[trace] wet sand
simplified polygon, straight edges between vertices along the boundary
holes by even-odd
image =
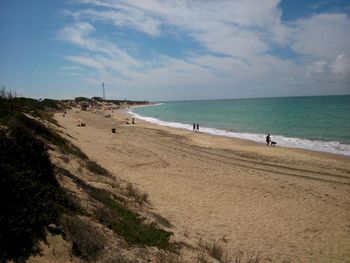
[[[140,190],[149,194],[149,199],[156,212],[167,218],[173,224],[175,236],[186,240],[195,245],[201,238],[206,241],[225,240],[224,245],[232,255],[238,251],[259,253],[263,257],[279,262],[284,259],[294,262],[350,262],[350,157],[279,147],[266,147],[265,144],[158,126],[137,120],[135,125],[126,124],[124,112],[114,112],[112,118],[105,118],[103,113],[79,112],[81,113],[68,113],[65,118],[60,114],[56,114],[56,118],[63,127],[64,132],[75,138],[71,140],[78,146],[92,159],[112,172],[121,179],[129,181],[137,186]],[[85,120],[87,127],[77,127],[77,119]],[[117,134],[110,133],[112,126],[117,128]]]

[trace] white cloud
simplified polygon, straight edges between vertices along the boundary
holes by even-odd
[[[337,76],[350,78],[350,58],[349,56],[344,54],[340,54],[332,64],[331,66],[332,70],[332,73]]]
[[[334,76],[343,81],[334,88],[345,90],[344,76],[349,76],[350,21],[348,16],[343,14],[320,14],[285,24],[281,19],[282,11],[279,6],[279,0],[270,0],[228,1],[158,0],[77,0],[80,4],[76,11],[66,10],[64,14],[73,18],[74,22],[62,28],[58,33],[58,39],[83,49],[83,54],[65,54],[65,58],[72,63],[95,70],[95,74],[89,74],[85,79],[93,85],[103,82],[113,83],[115,87],[128,89],[114,91],[122,96],[129,94],[140,94],[152,99],[152,90],[172,94],[185,92],[184,87],[195,90],[191,94],[198,96],[198,87],[202,88],[202,93],[209,97],[220,93],[222,97],[235,96],[303,95],[303,87],[313,87],[308,89],[321,92],[327,80],[327,90]],[[184,56],[175,58],[169,53],[154,53],[152,60],[146,60],[130,54],[126,48],[122,48],[97,29],[101,23],[114,27],[112,34],[117,34],[120,29],[133,30],[147,35],[155,41],[160,38],[167,38],[171,40],[178,34],[183,42],[187,37],[205,50],[200,53],[183,50]],[[287,50],[292,49],[298,56],[283,60],[274,52],[276,47]],[[127,34],[121,36],[129,41]]]
[[[129,65],[137,66],[139,63],[136,59],[132,58],[128,53],[118,47],[116,44],[106,40],[91,37],[91,33],[92,33],[96,30],[91,24],[84,22],[84,23],[80,22],[67,26],[66,26],[58,32],[57,39],[79,46],[81,48],[98,53],[101,53],[106,56],[115,58],[122,63],[125,63]]]
[[[74,62],[80,65],[94,69],[101,71],[105,68],[105,65],[99,61],[93,58],[84,56],[66,56],[65,58],[68,60],[72,62]]]
[[[296,24],[293,40],[292,48],[296,52],[312,58],[334,59],[341,54],[350,54],[350,18],[345,14],[319,14],[307,19],[302,19],[294,23]]]
[[[119,10],[112,10],[114,9],[106,10],[96,10],[91,8],[82,10],[78,12],[71,12],[66,10],[64,13],[71,16],[77,20],[81,20],[88,19],[92,21],[98,21],[112,24],[118,27],[126,27],[130,28],[146,33],[150,35],[159,35],[160,31],[159,28],[160,22],[156,19],[146,16],[140,11],[136,9],[126,8],[121,6]]]
[[[108,7],[108,10],[100,10],[88,8],[70,14],[77,19],[83,19],[96,20],[114,24],[116,26],[124,26],[130,28],[152,35],[166,34],[167,27],[173,27],[183,31],[190,36],[196,41],[211,51],[241,57],[251,57],[251,54],[256,54],[268,50],[267,41],[279,43],[285,42],[288,35],[288,30],[286,26],[281,23],[281,11],[278,6],[279,0],[267,0],[262,6],[260,0],[240,1],[183,1],[173,0],[161,1],[157,0],[131,1],[113,1],[109,0],[101,1],[88,1],[84,0],[79,2],[92,4],[94,6],[100,6]]]
[[[314,74],[320,74],[324,73],[326,69],[327,63],[326,61],[316,61],[307,67],[307,76],[312,76]]]

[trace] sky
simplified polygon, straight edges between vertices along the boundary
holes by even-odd
[[[350,0],[172,0],[37,0],[33,1],[11,0],[0,0],[0,85],[22,96],[37,98],[69,99],[79,96],[102,96],[102,83],[105,83],[107,99],[134,99],[156,101],[171,100],[216,99],[350,94]]]

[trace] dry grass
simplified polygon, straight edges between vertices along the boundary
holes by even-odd
[[[159,251],[155,259],[155,263],[185,263],[185,262],[182,257],[182,255],[173,254],[169,254],[162,251]]]
[[[258,254],[254,253],[245,253],[241,251],[235,255],[231,261],[233,263],[258,263],[260,262],[260,258]]]
[[[205,250],[201,249],[197,251],[197,254],[196,263],[209,263],[208,258],[206,254]]]
[[[206,252],[213,258],[220,262],[225,263],[258,263],[261,261],[258,253],[251,252],[253,253],[245,253],[240,251],[231,256],[223,244],[223,243],[227,243],[227,240],[224,238],[220,240],[216,240],[212,242],[206,242],[201,239],[199,240],[199,244],[200,248],[197,254],[197,262],[202,263],[209,262],[207,257]]]
[[[184,232],[184,236],[187,238],[189,238],[190,235],[187,227],[186,228]]]
[[[128,183],[126,187],[127,194],[135,199],[136,202],[141,205],[144,203],[149,203],[148,198],[148,194],[146,193],[142,193],[133,186],[133,184],[129,183]]]
[[[207,251],[210,256],[216,259],[221,262],[225,262],[226,263],[227,261],[228,254],[224,247],[220,243],[219,241],[209,242],[205,242],[201,239],[200,238],[199,245],[199,246]]]
[[[116,251],[115,251],[109,256],[110,257],[106,259],[102,262],[109,263],[139,263],[139,261],[134,259],[130,259],[124,256],[118,252]]]
[[[68,162],[69,164],[70,159],[67,157],[62,155],[58,157],[63,161],[63,162],[67,164]]]
[[[60,225],[65,236],[68,241],[72,242],[72,253],[77,256],[87,261],[95,260],[103,249],[106,242],[105,237],[93,226],[78,216],[73,216],[63,215],[60,221]]]
[[[157,223],[165,227],[170,228],[172,227],[172,224],[165,218],[160,215],[155,213],[151,213],[156,220]]]
[[[110,172],[95,162],[90,160],[86,160],[85,165],[87,169],[93,173],[104,176],[111,177],[111,176]]]

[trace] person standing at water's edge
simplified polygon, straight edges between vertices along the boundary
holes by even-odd
[[[199,124],[197,122],[196,127],[198,133],[199,131]]]
[[[196,129],[196,125],[197,124],[193,123],[193,130],[195,133]]]
[[[269,133],[266,137],[266,141],[267,145],[268,146],[271,140],[270,138],[270,134]]]

